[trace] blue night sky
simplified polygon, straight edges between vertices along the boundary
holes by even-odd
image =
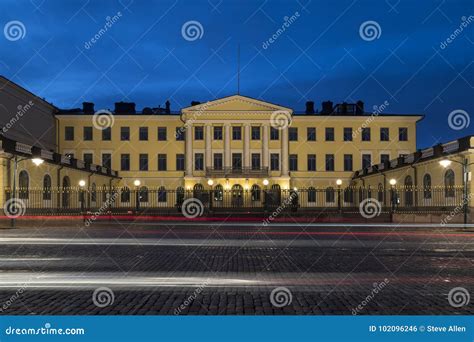
[[[474,115],[474,17],[458,35],[454,33],[469,16],[474,14],[473,1],[376,0],[298,1],[203,0],[157,1],[132,0],[88,1],[2,0],[0,7],[2,28],[15,19],[25,26],[24,38],[12,41],[0,35],[0,74],[10,79],[61,108],[81,107],[83,101],[93,101],[97,109],[111,108],[117,100],[136,102],[137,108],[162,106],[170,98],[172,111],[188,106],[192,100],[206,101],[236,93],[237,45],[241,46],[241,94],[290,107],[297,111],[303,111],[307,100],[314,100],[318,109],[323,100],[355,102],[360,99],[366,103],[366,112],[388,100],[387,113],[425,114],[426,118],[418,126],[418,148],[474,133],[474,121],[467,127],[456,131],[448,126],[448,114],[454,110],[464,110],[470,115]],[[365,21],[374,21],[380,26],[380,37],[372,40],[363,40],[358,29]],[[197,21],[203,28],[202,37],[192,41],[184,39],[181,28],[189,21]],[[276,34],[287,18],[293,17],[292,23],[280,34]],[[102,34],[98,33],[115,14],[117,20]],[[454,40],[441,49],[440,44],[453,34]],[[274,35],[278,37],[264,49],[263,45]],[[94,35],[100,38],[91,44]]]

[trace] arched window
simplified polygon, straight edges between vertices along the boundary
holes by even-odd
[[[139,191],[140,191],[139,194],[140,202],[148,202],[148,188],[146,186],[142,186]]]
[[[454,197],[455,195],[455,191],[454,187],[455,183],[455,175],[453,170],[450,169],[446,171],[444,177],[445,193],[445,197]]]
[[[431,178],[430,174],[425,174],[423,178],[423,182],[424,196],[425,199],[431,199],[432,197],[431,182]]]
[[[185,191],[183,187],[177,187],[176,190],[176,204],[179,206],[181,206],[184,201],[185,193]]]
[[[70,180],[68,176],[66,176],[63,178],[62,185],[62,206],[66,208],[69,207],[70,201],[70,190],[71,184]]]
[[[316,191],[314,187],[309,187],[308,190],[308,202],[316,202]]]
[[[378,186],[378,194],[377,198],[380,203],[383,203],[384,201],[384,189],[382,183],[379,183]]]
[[[235,184],[234,186],[233,184],[231,191],[231,195],[232,205],[234,206],[238,206],[238,207],[242,206],[243,202],[243,187],[239,184]]]
[[[51,200],[52,195],[51,194],[51,189],[52,183],[51,178],[50,176],[46,174],[43,178],[43,200]]]
[[[251,188],[251,197],[252,201],[260,201],[261,197],[261,191],[260,187],[256,184],[253,184]]]
[[[413,204],[413,184],[412,177],[408,175],[409,176],[406,176],[404,181],[405,191],[405,205],[408,206],[412,206]]]
[[[104,184],[103,184],[101,189],[98,190],[101,192],[102,192],[102,200],[103,202],[107,201],[108,198],[107,193],[108,195],[107,186]],[[110,188],[110,192],[112,192],[111,190]]]
[[[97,200],[97,193],[96,184],[94,183],[92,183],[91,188],[91,202],[96,202]]]
[[[167,193],[164,186],[160,186],[158,190],[158,202],[164,203],[162,202],[167,202]]]
[[[219,184],[215,186],[214,191],[214,200],[217,201],[223,201],[223,186]]]
[[[24,170],[22,170],[19,174],[19,198],[22,199],[28,199],[29,197],[29,178],[28,173]]]
[[[328,187],[325,192],[326,196],[326,202],[329,203],[334,203],[335,201],[335,193],[334,188],[330,187]]]
[[[126,203],[130,202],[130,189],[127,187],[123,187],[121,190],[121,201],[122,203]]]
[[[354,192],[352,187],[349,187],[344,189],[344,202],[349,203],[353,203],[354,199]]]

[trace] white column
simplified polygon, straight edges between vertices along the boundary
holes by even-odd
[[[211,141],[212,128],[211,124],[206,124],[206,130],[205,135],[206,133],[205,140],[205,163],[206,169],[212,167],[212,139]]]
[[[262,133],[262,167],[267,168],[269,167],[269,128],[268,124],[264,124],[262,127],[263,132]]]
[[[193,133],[193,128],[192,124],[185,126],[186,132],[185,143],[186,165],[186,171],[185,175],[192,178],[193,172],[192,173],[193,168],[193,151],[192,147]]]
[[[224,142],[224,167],[231,167],[231,126],[229,123],[225,123],[227,124],[224,124],[225,131]]]
[[[281,144],[281,168],[282,172],[281,173],[282,176],[287,176],[289,175],[288,168],[289,170],[289,165],[288,138],[288,127],[284,127],[281,131],[282,135]]]
[[[244,124],[244,142],[243,147],[244,145],[243,158],[243,164],[244,168],[250,168],[250,125],[251,124],[248,123]]]

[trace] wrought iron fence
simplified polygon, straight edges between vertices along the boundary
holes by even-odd
[[[381,212],[402,211],[417,211],[444,212],[463,205],[465,201],[462,187],[443,187],[421,188],[408,187],[380,190],[368,188],[309,188],[294,190],[263,189],[241,190],[185,190],[181,188],[169,190],[162,187],[134,189],[124,188],[108,188],[84,189],[72,188],[42,188],[18,189],[14,196],[10,189],[5,189],[5,201],[13,199],[19,201],[28,215],[55,215],[59,214],[76,215],[86,212],[95,212],[117,214],[135,213],[166,214],[180,213],[186,200],[195,199],[205,213],[222,212],[237,212],[241,211],[262,212],[278,209],[283,212],[331,212],[358,213],[362,204],[368,201],[377,205]]]

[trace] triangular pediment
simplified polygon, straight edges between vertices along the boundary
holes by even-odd
[[[240,95],[235,95],[227,97],[203,103],[193,106],[185,108],[181,111],[186,112],[196,111],[205,112],[230,112],[234,111],[239,112],[248,112],[263,111],[267,112],[280,111],[285,111],[292,112],[291,108],[282,107],[282,106],[266,102],[252,98]]]

